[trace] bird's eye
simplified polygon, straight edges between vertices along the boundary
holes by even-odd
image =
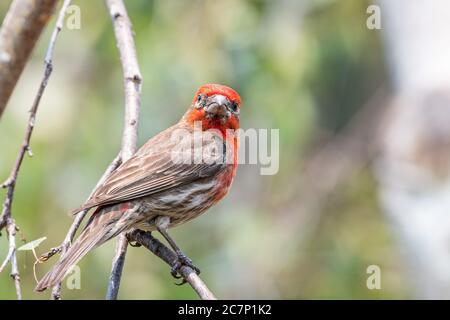
[[[203,101],[204,99],[203,100],[204,96],[201,94],[200,93],[197,97],[196,102],[196,108],[198,109],[202,108],[204,103]]]
[[[236,102],[232,102],[231,106],[231,110],[235,113],[237,113],[239,110],[238,104]]]

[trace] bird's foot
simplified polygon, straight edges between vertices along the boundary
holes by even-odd
[[[141,247],[142,245],[140,243],[136,242],[130,242],[129,240],[129,245],[132,247]]]
[[[125,235],[127,239],[128,243],[131,247],[140,247],[142,246],[139,242],[135,241],[130,237],[130,233],[126,233],[126,235]]]
[[[182,252],[177,252],[177,260],[171,269],[171,274],[174,278],[179,279],[183,277],[179,274],[179,271],[182,266],[186,266],[194,270],[198,276],[201,273],[200,269],[193,264],[192,260],[188,257]],[[182,285],[186,283],[186,279],[181,279],[183,280],[179,283],[174,283],[177,285]]]

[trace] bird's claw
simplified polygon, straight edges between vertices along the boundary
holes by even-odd
[[[179,271],[182,266],[186,266],[194,270],[198,276],[201,273],[200,269],[194,265],[191,259],[187,257],[184,253],[178,251],[177,256],[177,260],[171,269],[171,274],[174,278],[179,279],[183,278],[179,273]],[[180,283],[174,283],[177,285],[182,285],[186,283],[186,278],[185,280],[184,277]]]
[[[142,246],[139,242],[132,240],[129,233],[128,233],[125,235],[129,245],[132,247],[140,247]]]
[[[129,245],[132,247],[141,247],[142,245],[140,243],[136,242],[132,243],[134,242],[129,242]]]
[[[180,279],[181,277],[182,276],[178,274],[178,271],[181,266],[182,265],[178,263],[178,261],[172,266],[171,271],[171,275],[176,279]]]

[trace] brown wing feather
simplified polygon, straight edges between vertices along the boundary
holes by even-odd
[[[191,164],[175,163],[172,159],[172,151],[176,148],[189,148],[191,143],[195,146],[209,147],[207,146],[212,143],[217,144],[219,139],[225,152],[225,146],[221,138],[216,135],[209,139],[205,139],[204,135],[200,144],[193,141],[173,139],[172,134],[175,130],[180,128],[180,124],[167,129],[151,139],[143,146],[138,151],[134,156],[124,163],[98,188],[89,201],[82,206],[71,212],[73,213],[99,206],[108,205],[147,196],[192,182],[198,179],[214,175],[225,169],[226,163],[215,162],[211,164],[202,163],[198,164]],[[181,128],[193,132],[190,127],[186,126]],[[189,143],[189,146],[180,146],[184,143]],[[200,136],[192,135],[196,139],[201,138]]]

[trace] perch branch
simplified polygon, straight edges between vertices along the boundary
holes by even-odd
[[[14,220],[11,215],[12,204],[16,182],[26,152],[31,156],[32,153],[30,145],[30,141],[35,124],[36,114],[42,97],[53,69],[52,58],[57,36],[61,30],[65,12],[71,0],[66,0],[63,5],[59,14],[55,28],[51,37],[50,43],[47,50],[44,63],[44,73],[40,85],[29,112],[29,117],[24,139],[14,166],[9,177],[1,186],[8,189],[5,200],[3,204],[3,210],[0,219],[0,230],[6,226],[9,244],[9,251],[8,256],[12,266],[11,275],[15,283],[17,299],[21,299],[20,278],[17,263],[15,239],[15,234],[18,229]]]
[[[138,65],[136,52],[133,35],[132,26],[125,7],[122,0],[104,0],[112,20],[115,35],[123,71],[125,98],[125,116],[121,153],[123,162],[129,159],[136,151],[138,122],[140,106],[140,92],[142,79]],[[113,259],[106,298],[110,300],[117,299],[118,292],[128,244],[126,237],[123,233],[118,238],[115,255]]]
[[[128,241],[134,241],[142,245],[160,258],[165,262],[172,267],[174,267],[177,261],[177,255],[158,240],[151,235],[151,233],[136,229],[127,234]],[[187,266],[183,266],[178,270],[181,275],[191,286],[202,300],[215,300],[217,299],[193,269]]]
[[[21,300],[22,298],[21,294],[20,277],[17,265],[16,248],[15,237],[17,229],[14,219],[8,217],[7,227],[6,225],[8,235],[9,247],[8,253],[5,259],[0,267],[0,273],[5,268],[8,262],[11,262],[11,271],[10,275],[13,280],[15,285],[16,295],[18,300]]]
[[[27,62],[36,42],[53,13],[58,0],[14,0],[11,5],[3,22],[0,31],[0,119],[15,86]]]

